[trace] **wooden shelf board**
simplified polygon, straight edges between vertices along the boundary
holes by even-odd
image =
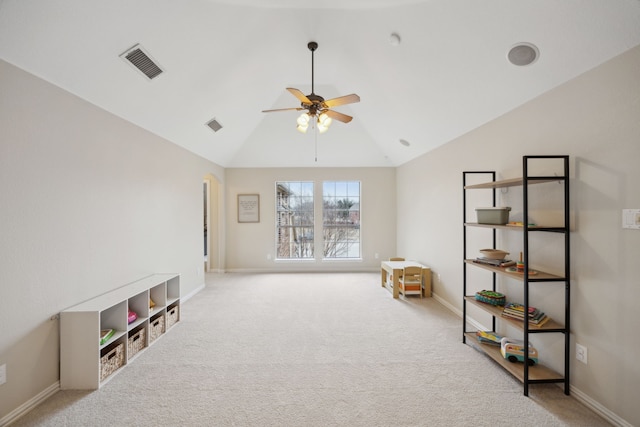
[[[464,262],[473,266],[507,276],[517,280],[524,281],[524,274],[513,272],[506,271],[506,268],[495,267],[488,265],[480,263],[474,262],[474,259],[465,259]],[[537,270],[537,274],[529,275],[529,281],[564,281],[563,277],[544,272]]]
[[[476,227],[496,229],[506,229],[511,230],[522,231],[524,226],[504,224],[506,225],[492,224],[486,224],[469,222],[465,222],[464,226]],[[560,232],[564,232],[566,228],[559,226],[544,226],[537,225],[533,226],[529,226],[527,230],[534,231],[543,231]]]
[[[519,362],[513,363],[503,358],[502,354],[500,352],[500,347],[481,343],[477,339],[475,333],[467,332],[469,333],[465,333],[466,343],[483,352],[495,361],[511,374],[522,382],[524,382],[524,364]],[[528,368],[529,380],[537,381],[538,380],[563,380],[562,375],[543,365],[537,364]]]
[[[465,296],[465,300],[469,303],[480,308],[485,311],[508,324],[521,330],[524,330],[524,321],[522,321],[502,316],[503,306],[494,306],[490,304],[484,303],[476,300],[474,296]],[[529,331],[538,331],[564,329],[564,326],[563,326],[551,318],[550,320],[540,327],[529,325]]]
[[[464,189],[489,189],[511,187],[518,186],[522,186],[525,180],[521,177],[515,178],[502,180],[477,184],[469,185],[464,186]],[[561,181],[565,178],[561,176],[557,177],[529,177],[529,184],[538,184],[542,183],[551,182]]]

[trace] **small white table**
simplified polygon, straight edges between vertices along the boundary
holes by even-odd
[[[415,266],[423,268],[423,279],[422,292],[425,297],[431,297],[431,272],[430,268],[414,261],[383,261],[381,264],[381,283],[382,287],[387,287],[389,275],[392,275],[392,288],[393,298],[399,298],[399,288],[398,277],[402,274],[404,267]]]

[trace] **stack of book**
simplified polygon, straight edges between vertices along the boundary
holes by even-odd
[[[483,257],[479,257],[472,261],[473,262],[492,266],[497,267],[507,267],[511,266],[516,265],[516,261],[502,259],[502,260],[487,258]]]
[[[505,304],[502,314],[503,318],[504,317],[520,320],[524,320],[524,305],[517,303],[513,303],[509,302]],[[545,313],[538,309],[534,307],[529,307],[528,320],[530,326],[540,327],[550,320],[550,319]]]
[[[501,343],[502,336],[498,335],[493,331],[485,331],[478,330],[476,333],[477,338],[480,343],[487,344],[500,347]]]

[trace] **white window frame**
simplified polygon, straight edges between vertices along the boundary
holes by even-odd
[[[362,255],[361,240],[361,192],[362,183],[358,180],[324,180],[322,184],[322,249],[323,260],[360,260]]]

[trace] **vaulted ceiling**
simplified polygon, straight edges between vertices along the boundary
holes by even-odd
[[[631,48],[640,44],[640,0],[349,0],[113,0],[102,2],[87,0],[0,0],[0,58],[44,79],[96,105],[224,167],[398,166],[454,139]],[[362,102],[334,108],[355,118],[348,124],[334,121],[326,134],[296,132],[297,111],[262,113],[264,109],[298,107],[300,102],[285,89],[293,86],[308,95],[311,91],[311,54],[306,45],[311,40],[320,44],[315,54],[315,93],[327,99],[356,92]],[[119,55],[138,43],[164,71],[151,81]],[[506,58],[510,48],[528,42],[539,48],[539,58],[528,66],[515,66]],[[214,117],[223,127],[216,132],[206,125]]]

